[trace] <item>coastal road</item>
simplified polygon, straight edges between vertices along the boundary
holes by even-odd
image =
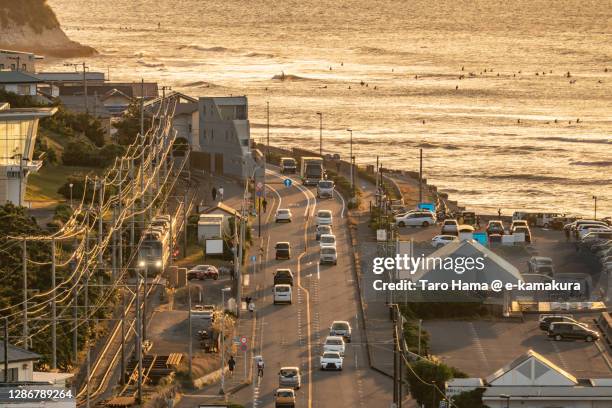
[[[250,407],[274,407],[274,392],[278,385],[278,372],[281,366],[299,366],[302,372],[302,388],[297,391],[298,407],[326,407],[349,406],[354,407],[389,406],[391,381],[369,369],[364,341],[358,315],[358,298],[350,255],[352,248],[349,242],[346,224],[346,209],[341,197],[323,201],[317,200],[315,190],[301,185],[296,177],[289,188],[281,182],[286,178],[274,172],[268,172],[268,184],[269,220],[266,225],[267,235],[263,239],[264,252],[267,260],[252,279],[252,284],[256,285],[257,347],[253,355],[262,355],[266,364],[265,374],[262,380],[255,379],[253,385],[234,395],[233,399]],[[347,345],[343,372],[323,372],[319,370],[319,358],[322,352],[322,344],[328,334],[329,326],[335,320],[348,320],[353,328],[353,341]],[[338,248],[338,264],[334,266],[318,266],[318,243],[315,239],[314,215],[318,209],[330,209],[333,214],[333,226]],[[292,305],[273,305],[272,292],[274,271],[279,268],[291,268],[295,277],[293,292],[294,301]],[[293,255],[290,260],[274,261],[274,244],[279,241],[290,241]],[[290,208],[293,214],[293,221],[289,223],[275,224],[273,212],[278,208]]]

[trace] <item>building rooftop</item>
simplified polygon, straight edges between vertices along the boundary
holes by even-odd
[[[30,361],[39,360],[41,357],[41,355],[9,344],[8,347],[8,361],[11,362]],[[0,341],[0,364],[4,362],[4,341]]]
[[[4,105],[0,105],[0,119],[25,119],[34,117],[38,117],[40,118],[44,117],[51,116],[57,112],[57,107],[28,108],[10,108],[10,105],[6,104]]]
[[[22,71],[0,71],[0,83],[5,84],[21,84],[40,83],[44,82],[44,81],[32,74],[27,73]]]

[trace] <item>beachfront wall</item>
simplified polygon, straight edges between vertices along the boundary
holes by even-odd
[[[248,118],[248,103],[246,97],[201,97],[198,101],[198,127],[199,137],[198,144],[192,144],[195,162],[195,166],[213,174],[230,176],[242,179],[249,177],[254,167],[254,161],[251,156],[250,141],[250,126]]]

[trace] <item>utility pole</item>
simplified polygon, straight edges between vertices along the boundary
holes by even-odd
[[[120,381],[121,385],[125,385],[125,320],[126,316],[125,312],[126,306],[126,288],[124,287],[122,291],[122,295],[121,328],[121,350],[120,373]]]
[[[135,200],[133,198],[131,208],[131,214],[130,243],[130,258],[134,250],[135,232]],[[130,175],[130,179],[133,184],[136,180],[135,179],[135,167],[134,158],[131,158],[130,165],[128,170]],[[132,198],[134,197],[134,193],[132,191]]]
[[[103,198],[103,183],[102,179],[96,178],[95,184],[98,190],[98,197],[99,201],[98,208],[98,247],[102,248],[103,224],[103,216],[102,212],[104,196]],[[102,250],[98,251],[98,269],[103,269],[104,265],[103,264],[104,259]]]
[[[27,256],[26,237],[23,238],[22,255],[23,286],[23,331],[24,349],[28,351],[28,304],[27,289],[28,285],[27,280]]]
[[[353,172],[353,167],[352,163],[353,153],[353,133],[352,129],[347,129],[347,130],[350,134],[350,149],[349,158],[350,174],[351,186],[351,190],[354,195],[354,188],[353,181],[354,183]]]
[[[422,175],[423,169],[423,148],[419,149],[420,154],[419,157],[419,203],[423,202],[423,193],[422,188],[423,174]]]
[[[322,152],[323,140],[322,135],[322,131],[323,127],[322,122],[323,115],[322,112],[317,112],[315,113],[319,116],[320,122],[320,144],[320,154],[321,158],[323,156]]]
[[[9,376],[8,378],[9,373],[8,364],[8,357],[9,335],[9,318],[5,316],[4,323],[4,344],[3,348],[4,366],[4,377],[3,379],[5,383],[9,383]]]
[[[56,253],[55,240],[53,237],[51,240],[51,283],[53,288],[52,293],[52,301],[51,305],[52,313],[52,368],[54,371],[57,367],[57,341],[56,334],[57,330],[56,299],[57,294],[56,281]]]
[[[266,152],[266,159],[269,154],[270,140],[270,105],[269,101],[266,102],[267,110],[267,133]]]
[[[597,196],[594,196],[592,197],[594,201],[594,220],[597,220]]]
[[[193,377],[192,366],[193,353],[192,336],[192,316],[191,289],[191,285],[188,280],[187,286],[188,292],[188,333],[189,337],[188,350],[189,356],[188,363],[189,375],[190,381]],[[223,329],[221,335],[223,338]]]
[[[143,137],[144,135],[144,80],[145,79],[141,78],[141,87],[140,108],[140,133]]]
[[[112,221],[111,228],[113,229],[112,236],[111,258],[112,272],[112,282],[114,283],[117,278],[117,236],[118,234],[115,228],[117,213],[116,215],[117,209],[115,205],[113,205],[112,210]]]
[[[86,346],[87,347],[86,354],[86,372],[87,376],[86,377],[87,381],[86,386],[86,408],[90,408],[90,388],[89,388],[91,373],[90,360],[90,356],[91,348],[89,344],[89,340],[88,339]]]
[[[393,319],[393,401],[397,407],[398,401],[398,347],[397,324],[397,317],[395,311],[395,305],[391,304]]]
[[[144,262],[144,272],[143,295],[143,303],[142,307],[143,311],[142,316],[142,341],[145,341],[147,338],[146,334],[147,308],[147,279],[148,281],[149,256],[148,255]],[[147,254],[151,254],[151,248],[148,248]]]
[[[187,191],[186,189],[184,193],[183,214],[183,228],[183,258],[187,258],[188,230],[187,232],[188,227],[187,208]]]
[[[136,350],[138,361],[137,391],[137,403],[141,405],[142,399],[142,333],[141,317],[140,294],[140,274],[137,273],[136,298],[136,339],[137,341],[136,346]]]
[[[78,291],[77,287],[79,283],[75,274],[75,279],[73,291],[74,302],[73,311],[73,347],[74,365],[76,366],[78,362]]]
[[[88,252],[89,250],[89,214],[91,209],[90,207],[86,215],[85,245],[84,258],[85,256],[85,280],[84,303],[84,311],[83,315],[86,332],[88,332],[89,326],[88,318],[89,308],[89,283],[90,271],[87,265],[89,264]]]
[[[89,114],[88,105],[88,94],[87,83],[86,72],[88,68],[89,70],[89,66],[87,66],[85,62],[81,62],[83,63],[65,63],[64,66],[72,66],[76,69],[74,70],[77,71],[77,67],[81,66],[83,71],[83,82],[84,94],[85,112]]]

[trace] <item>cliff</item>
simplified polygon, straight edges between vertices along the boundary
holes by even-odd
[[[45,0],[0,0],[0,48],[10,49],[33,52],[44,56],[65,57],[87,56],[96,54],[96,50],[91,47],[83,45],[69,39],[62,30],[55,14]]]

